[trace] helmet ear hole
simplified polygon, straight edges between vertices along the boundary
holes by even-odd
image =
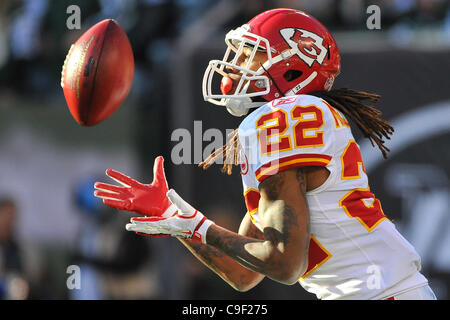
[[[303,72],[298,70],[290,70],[283,74],[284,79],[289,82],[294,80],[302,76]]]

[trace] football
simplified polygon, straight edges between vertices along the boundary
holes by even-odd
[[[106,19],[89,28],[71,47],[67,55],[62,69],[61,84],[68,107],[74,119],[82,126],[93,126],[103,121],[113,114],[120,106],[128,95],[133,81],[134,69],[134,55],[128,37],[120,25],[114,19]]]

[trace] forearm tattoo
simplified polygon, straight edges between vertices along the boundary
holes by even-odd
[[[274,210],[280,212],[278,221],[273,221],[273,227],[266,227],[264,230],[265,239],[270,241],[274,244],[283,243],[286,245],[291,237],[291,231],[294,226],[295,229],[299,225],[296,211],[291,206],[287,205],[274,205],[267,210],[270,211]],[[267,214],[271,214],[269,211]],[[281,230],[282,232],[278,231]]]

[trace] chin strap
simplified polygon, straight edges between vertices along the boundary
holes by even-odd
[[[250,109],[259,107],[267,103],[267,101],[261,102],[254,102],[251,98],[231,98],[225,99],[225,104],[228,112],[234,116],[239,117],[247,115]],[[285,95],[278,86],[273,78],[266,68],[261,64],[261,66],[272,82],[281,96],[284,97]]]
[[[225,99],[225,104],[228,112],[234,116],[239,117],[247,115],[249,111],[250,107],[250,105],[252,102],[250,98],[245,98],[235,99],[231,98],[233,99]]]
[[[281,90],[278,86],[273,78],[266,68],[261,64],[262,69],[266,72],[272,82],[278,91],[282,98],[283,97],[285,96]]]
[[[239,117],[240,117],[244,116],[248,114],[250,109],[255,108],[257,108],[267,103],[267,101],[261,102],[255,102],[250,98],[229,98],[224,100],[227,111],[234,116]]]

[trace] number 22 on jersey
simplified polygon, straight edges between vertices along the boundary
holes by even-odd
[[[258,130],[258,138],[260,149],[262,155],[268,155],[279,152],[292,150],[293,148],[312,147],[324,146],[323,131],[319,130],[324,126],[324,119],[322,110],[314,105],[303,106],[297,105],[291,109],[290,115],[285,111],[280,109],[264,114],[257,119],[256,126]],[[285,132],[289,129],[289,116],[293,121],[298,120],[293,127],[294,139],[294,144],[292,144],[292,138],[290,134]],[[278,135],[278,139],[272,139]],[[308,136],[305,132],[309,132]]]

